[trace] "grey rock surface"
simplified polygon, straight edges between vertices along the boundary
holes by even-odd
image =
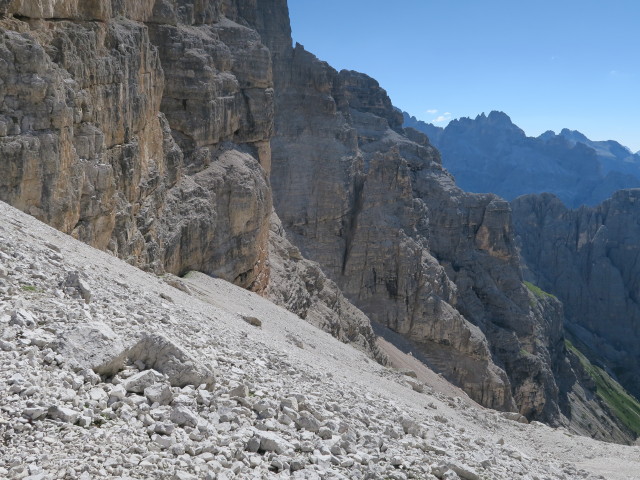
[[[90,369],[101,375],[111,376],[121,369],[126,359],[126,349],[124,340],[118,335],[106,324],[102,322],[88,322],[82,325],[69,329],[61,335],[56,349],[66,360],[69,364],[79,369]]]
[[[209,1],[80,2],[72,0],[57,2],[9,1],[1,25],[3,61],[0,77],[5,100],[0,107],[0,152],[5,161],[0,166],[0,198],[77,238],[146,269],[180,275],[194,269],[266,294],[269,281],[269,222],[272,210],[269,177],[274,108],[271,54],[250,22],[257,21],[259,9],[271,8],[268,3]],[[335,286],[324,288],[318,279],[322,299],[310,301],[313,306],[299,305],[318,296],[312,281],[304,300],[287,301],[296,311],[341,336],[372,350],[376,345],[367,318],[345,302]],[[303,293],[302,277],[276,277],[271,293],[288,288]],[[92,293],[83,287],[80,276],[66,282],[89,302]],[[289,30],[288,17],[285,24],[263,23],[264,28]],[[325,278],[319,267],[306,267],[316,278]],[[285,265],[274,257],[274,265]]]
[[[619,192],[597,207],[572,210],[566,208],[558,198],[550,194],[523,196],[512,202],[515,227],[520,237],[523,256],[527,263],[532,281],[545,290],[555,295],[563,302],[567,319],[567,327],[575,340],[585,347],[590,357],[609,368],[629,392],[640,398],[640,381],[637,376],[640,360],[638,349],[640,317],[638,293],[640,286],[640,272],[637,261],[640,248],[637,240],[640,236],[640,190],[633,189]]]
[[[195,357],[161,335],[155,334],[149,334],[145,332],[141,337],[126,353],[128,359],[133,362],[140,361],[148,368],[154,369],[165,375],[172,386],[182,387],[188,385],[204,386],[211,389],[215,380],[214,372]]]
[[[326,276],[318,264],[304,258],[298,249],[288,239],[284,228],[274,211],[271,221],[271,233],[269,241],[270,279],[268,298],[274,302],[341,340],[363,350],[382,363],[386,362],[385,356],[380,352],[376,344],[376,336],[366,315],[347,300],[335,283]]]

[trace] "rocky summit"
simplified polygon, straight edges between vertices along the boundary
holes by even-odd
[[[638,431],[600,389],[579,349],[565,337],[563,300],[526,281],[510,204],[494,194],[469,194],[458,187],[425,134],[402,127],[402,118],[379,83],[361,72],[335,70],[292,41],[286,0],[165,0],[86,2],[70,0],[0,0],[0,201],[0,379],[1,478],[365,478],[484,479],[631,478],[638,470],[638,447],[608,445],[597,440],[633,445]],[[607,343],[618,339],[590,329]]]
[[[640,157],[615,141],[592,141],[580,132],[563,129],[558,135],[549,130],[537,137],[528,137],[504,112],[492,111],[488,115],[482,114],[473,119],[467,117],[451,121],[445,128],[422,122],[403,111],[404,126],[414,128],[427,135],[436,147],[441,151],[445,167],[453,174],[461,187],[472,192],[493,192],[509,200],[525,194],[549,192],[557,196],[567,205],[574,208],[584,205],[596,205],[610,197],[616,190],[640,187]]]

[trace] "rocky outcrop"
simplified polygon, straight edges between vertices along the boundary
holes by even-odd
[[[271,234],[269,240],[270,280],[268,298],[276,304],[283,307],[344,342],[348,343],[372,356],[381,364],[387,364],[387,358],[379,349],[376,343],[376,337],[368,317],[347,300],[334,282],[328,279],[317,263],[304,258],[297,247],[289,242],[285,231],[277,215],[273,213],[271,223]]]
[[[262,292],[268,283],[267,247],[271,198],[268,184],[269,150],[273,111],[273,96],[270,55],[256,31],[224,17],[226,2],[151,1],[135,2],[17,1],[4,2],[0,45],[2,96],[0,111],[0,154],[5,160],[0,167],[0,198],[96,247],[108,250],[138,266],[179,274],[195,268]]]
[[[462,118],[452,121],[444,128],[422,122],[404,112],[404,125],[418,130],[428,135],[430,140],[441,152],[444,166],[455,176],[458,185],[465,190],[473,192],[491,192],[509,200],[525,194],[549,192],[555,194],[568,206],[577,207],[583,204],[594,205],[604,200],[620,189],[640,186],[640,158],[616,142],[593,142],[580,133],[564,129],[557,135],[550,130],[537,137],[528,137],[505,113],[493,111],[487,115],[481,114],[474,119]]]
[[[375,80],[352,71],[337,72],[298,45],[291,49],[289,33],[263,27],[271,21],[282,23],[283,10],[273,6],[254,21],[266,44],[275,52],[273,69],[276,92],[275,136],[272,140],[272,182],[275,207],[290,240],[304,255],[316,261],[351,301],[374,321],[406,336],[433,367],[466,390],[476,400],[490,407],[509,410],[517,408],[531,418],[558,419],[557,388],[553,377],[550,341],[561,335],[561,319],[555,317],[547,330],[531,304],[537,305],[521,282],[519,260],[511,230],[509,205],[495,196],[466,194],[456,187],[452,178],[442,167],[438,153],[419,132],[402,132],[399,115]]]
[[[637,260],[640,250],[637,240],[640,236],[640,189],[616,192],[611,199],[594,208],[567,209],[558,198],[551,195],[532,195],[521,197],[512,202],[515,227],[522,243],[522,254],[530,270],[531,279],[541,287],[557,296],[564,304],[568,323],[567,328],[581,345],[586,346],[590,357],[609,367],[623,386],[640,399],[640,382],[637,375],[640,363],[637,346],[640,339],[640,301],[638,297],[640,277]]]

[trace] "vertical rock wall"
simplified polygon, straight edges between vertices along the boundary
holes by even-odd
[[[106,249],[136,265],[158,271],[180,273],[194,268],[262,292],[268,281],[267,248],[271,202],[268,174],[273,116],[273,93],[270,54],[254,30],[226,18],[222,1],[149,0],[140,2],[106,1],[13,1],[0,4],[2,34],[0,45],[0,198],[65,232],[102,249]]]
[[[640,355],[637,347],[640,340],[640,246],[637,240],[640,236],[640,189],[617,191],[612,198],[593,208],[584,207],[574,210],[567,209],[558,198],[549,194],[523,196],[513,201],[515,226],[522,242],[522,253],[529,267],[533,280],[542,288],[556,295],[564,303],[568,321],[567,327],[592,358],[608,366],[623,386],[640,399],[640,380],[637,373],[640,368]]]
[[[275,136],[272,140],[272,181],[275,207],[291,241],[300,248],[302,254],[318,262],[352,302],[374,320],[408,337],[435,367],[484,405],[506,410],[517,408],[532,418],[558,418],[557,396],[544,329],[537,329],[537,319],[520,276],[518,258],[511,233],[509,204],[493,196],[469,195],[456,188],[452,177],[442,169],[438,153],[415,131],[409,139],[400,128],[402,119],[375,80],[352,71],[337,72],[298,45],[292,48],[289,33],[267,27],[270,21],[282,24],[283,2],[273,1],[259,11],[261,16],[254,21],[266,44],[275,52],[273,69],[276,92]],[[532,396],[532,384],[544,393]],[[508,361],[514,350],[520,362]]]

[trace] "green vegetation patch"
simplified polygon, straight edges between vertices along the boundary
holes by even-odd
[[[604,370],[590,362],[569,340],[565,339],[565,346],[578,357],[582,365],[585,370],[595,382],[597,395],[604,400],[619,420],[637,435],[640,435],[640,403],[632,396]]]
[[[550,293],[546,292],[537,286],[530,282],[526,281],[524,281],[525,286],[537,297],[540,298],[552,298],[557,299],[557,297]]]
[[[30,285],[22,285],[21,288],[23,291],[36,292],[39,290],[34,286]]]

